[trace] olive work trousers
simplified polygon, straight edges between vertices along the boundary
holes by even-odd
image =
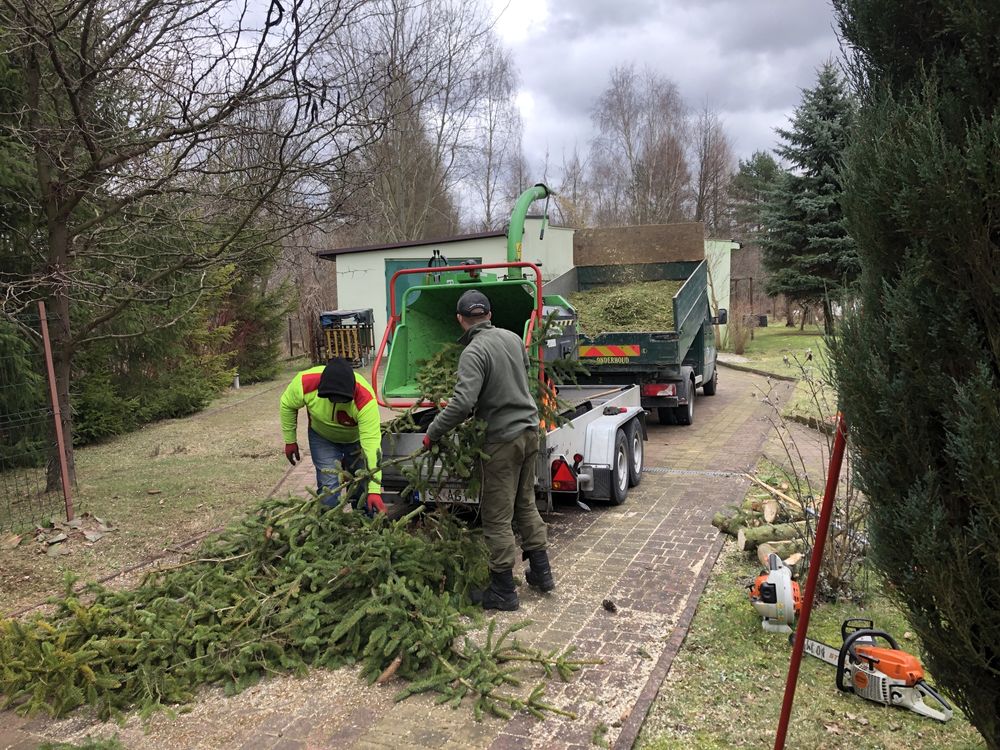
[[[545,549],[547,545],[547,530],[535,503],[535,480],[539,438],[537,428],[532,428],[525,431],[511,441],[503,443],[486,443],[483,451],[491,457],[483,466],[482,500],[480,509],[485,540],[489,553],[489,567],[491,571],[504,571],[513,569],[516,558],[515,527],[520,536],[522,547],[525,551]]]

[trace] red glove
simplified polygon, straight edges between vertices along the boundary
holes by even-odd
[[[366,506],[369,513],[373,513],[377,511],[384,514],[387,510],[380,494],[374,493],[368,493]]]
[[[284,453],[290,464],[294,466],[301,458],[298,445],[294,442],[289,444],[285,444]]]
[[[429,450],[433,442],[429,436],[429,434],[424,434],[422,443],[425,450]]]

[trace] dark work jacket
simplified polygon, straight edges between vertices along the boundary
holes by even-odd
[[[429,427],[427,432],[432,440],[437,440],[472,414],[487,423],[486,439],[488,443],[508,442],[527,429],[538,427],[537,408],[529,387],[528,376],[529,361],[523,341],[514,332],[494,327],[489,320],[469,328],[459,341],[466,345],[459,359],[457,384],[453,395],[446,406]]]

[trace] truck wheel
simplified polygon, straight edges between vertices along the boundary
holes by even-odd
[[[707,396],[713,396],[717,393],[718,379],[718,370],[717,367],[713,370],[713,375],[710,381],[703,384],[703,393]]]
[[[690,425],[693,423],[695,391],[694,381],[690,381],[688,386],[687,395],[688,404],[679,406],[674,409],[676,421],[680,425]]]
[[[611,503],[615,505],[620,505],[625,501],[629,486],[630,461],[627,436],[622,429],[616,431],[614,459],[612,472]]]
[[[626,433],[629,447],[629,486],[634,487],[640,484],[642,477],[642,472],[644,461],[644,450],[642,430],[638,419],[634,419],[628,424]]]
[[[658,420],[661,425],[672,425],[676,424],[675,413],[675,409],[672,407],[657,407],[657,412]]]

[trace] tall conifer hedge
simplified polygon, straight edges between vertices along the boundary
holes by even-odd
[[[863,269],[860,306],[846,322],[834,355],[839,387],[858,454],[857,469],[871,503],[872,555],[908,611],[936,680],[949,691],[993,748],[1000,748],[1000,61],[1000,2],[950,0],[834,0],[839,24],[847,46],[861,105],[846,163],[844,205]]]

